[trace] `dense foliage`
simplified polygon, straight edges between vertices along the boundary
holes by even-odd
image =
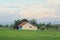
[[[16,20],[15,19],[14,24],[8,25],[0,25],[0,27],[3,27],[13,29],[18,29],[17,25],[21,24],[23,22],[28,22],[33,25],[37,27],[39,31],[40,30],[44,30],[46,29],[50,30],[48,29],[53,30],[51,29],[56,30],[60,30],[60,24],[52,24],[49,22],[48,24],[42,23],[36,23],[38,22],[34,19],[33,19],[29,21],[27,19],[23,19],[21,20]]]

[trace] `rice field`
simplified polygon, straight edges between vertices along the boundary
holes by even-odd
[[[5,28],[0,28],[0,40],[60,40],[60,32],[58,31],[50,31],[44,30],[46,31],[37,31],[39,30],[35,31],[25,30],[12,30]]]

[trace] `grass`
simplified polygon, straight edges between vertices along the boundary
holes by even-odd
[[[22,30],[10,30],[6,28],[0,28],[0,40],[60,40],[60,32],[58,31],[46,31],[48,30],[42,31],[34,31]]]

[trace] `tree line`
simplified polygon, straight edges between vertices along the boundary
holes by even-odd
[[[24,19],[20,20],[16,20],[15,19],[14,24],[8,25],[0,25],[0,27],[3,27],[13,29],[18,29],[17,25],[21,24],[23,22],[28,22],[33,25],[37,27],[39,31],[40,30],[43,30],[48,29],[53,30],[51,29],[58,30],[60,27],[60,25],[55,24],[55,25],[50,23],[50,21],[48,24],[42,23],[36,23],[38,22],[34,19],[28,21],[27,19]]]

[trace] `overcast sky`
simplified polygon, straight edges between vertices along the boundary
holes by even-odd
[[[12,23],[14,20],[26,18],[26,19],[30,19],[34,18],[38,20],[38,22],[49,22],[56,23],[60,23],[60,0],[0,0],[0,24],[5,24]]]

